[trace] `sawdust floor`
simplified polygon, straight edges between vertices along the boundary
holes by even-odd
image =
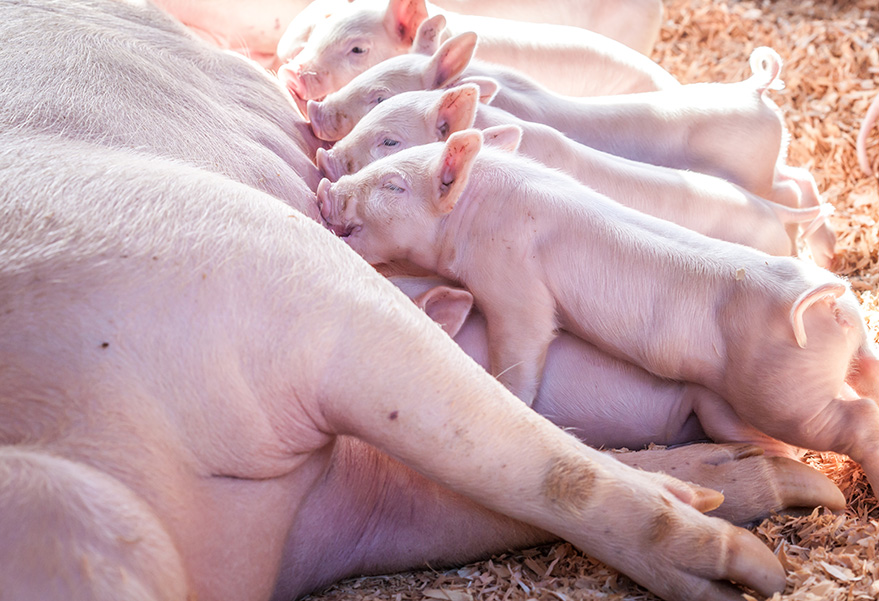
[[[834,271],[849,278],[867,310],[867,320],[872,332],[879,330],[879,225],[879,179],[862,175],[855,156],[855,142],[862,116],[879,88],[879,4],[874,0],[779,0],[773,1],[665,0],[666,20],[653,58],[685,83],[708,81],[731,82],[749,77],[748,56],[755,47],[766,45],[778,50],[785,62],[782,74],[786,89],[770,93],[784,112],[791,135],[788,164],[811,169],[826,200],[837,208],[832,220],[840,238]],[[774,516],[752,529],[778,554],[788,571],[787,591],[771,600],[870,600],[879,598],[879,507],[858,466],[836,455],[811,453],[806,460],[822,470],[840,486],[850,502],[844,516],[817,510],[807,517]],[[333,601],[341,599],[440,600],[564,600],[568,599],[653,600],[657,598],[613,570],[580,554],[570,545],[562,543],[445,571],[429,570],[343,581],[309,601]],[[879,126],[868,139],[873,170],[879,165]]]

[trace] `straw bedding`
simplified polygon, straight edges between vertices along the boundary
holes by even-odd
[[[791,136],[787,163],[811,170],[825,199],[836,207],[832,222],[840,237],[834,271],[848,278],[863,302],[872,333],[879,331],[879,194],[879,179],[861,174],[855,154],[855,142],[862,118],[879,87],[879,5],[875,0],[789,0],[736,2],[732,0],[665,0],[665,22],[653,58],[685,83],[707,81],[730,82],[749,77],[748,56],[755,47],[766,45],[778,50],[785,62],[782,74],[786,89],[770,94],[783,111]],[[843,516],[818,509],[806,516],[775,515],[752,529],[774,551],[788,570],[787,591],[772,600],[871,600],[879,597],[879,506],[858,465],[831,453],[810,453],[806,459],[838,484],[850,502]],[[445,571],[426,570],[395,575],[347,580],[309,600],[363,599],[472,601],[477,600],[652,600],[657,598],[615,571],[583,555],[567,544],[562,543]],[[867,140],[873,171],[879,171],[879,126]]]

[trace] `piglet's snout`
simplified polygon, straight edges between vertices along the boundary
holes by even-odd
[[[332,188],[332,183],[328,178],[323,178],[319,184],[317,190],[317,202],[320,214],[327,228],[339,237],[345,237],[350,234],[351,227],[344,223],[342,213],[345,207],[344,204],[340,207],[337,199],[333,193]]]
[[[300,67],[294,64],[288,63],[280,67],[277,74],[280,81],[291,93],[301,98],[305,98],[306,91],[304,82],[302,80]]]
[[[339,161],[335,156],[332,150],[328,151],[322,148],[318,148],[316,152],[316,163],[323,176],[334,182],[338,180],[344,174]]]
[[[332,208],[331,191],[330,189],[332,184],[330,180],[324,177],[319,183],[317,190],[317,201],[320,212],[322,218],[326,221],[328,216],[332,217]]]
[[[337,141],[350,132],[351,128],[348,124],[348,119],[342,112],[328,107],[326,103],[309,100],[307,104],[307,117],[313,129],[315,136],[322,140],[329,141]]]

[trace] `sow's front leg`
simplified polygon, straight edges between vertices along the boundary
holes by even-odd
[[[656,593],[668,599],[728,599],[732,589],[723,581],[735,581],[768,595],[785,587],[784,572],[770,551],[748,533],[718,519],[704,516],[680,499],[692,496],[692,490],[674,479],[633,470],[584,445],[526,407],[470,359],[432,322],[401,294],[327,233],[310,251],[315,258],[311,282],[332,281],[334,286],[315,286],[313,307],[333,307],[334,319],[324,328],[319,347],[330,350],[322,371],[315,372],[311,391],[300,388],[299,397],[315,399],[309,413],[323,432],[356,436],[446,487],[490,509],[567,539],[585,552],[617,568]]]
[[[507,552],[512,547],[536,546],[558,539],[553,535],[491,511],[427,479],[369,445],[351,437],[340,437],[324,482],[300,510],[285,551],[285,562],[274,598],[290,599],[349,576],[389,573],[427,565],[436,568],[478,560],[489,554]],[[660,471],[723,491],[724,502],[711,514],[743,525],[789,508],[823,505],[836,509],[845,503],[838,490],[824,475],[796,461],[764,456],[758,448],[751,445],[696,444],[683,447],[608,454],[628,464],[648,471]],[[722,495],[698,490],[692,501],[705,511],[715,506]],[[327,528],[327,524],[345,523],[344,529]]]

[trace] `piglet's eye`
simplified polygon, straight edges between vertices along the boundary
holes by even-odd
[[[357,46],[356,46],[352,48],[350,52],[356,54],[362,54],[366,53],[367,50],[361,47]]]
[[[404,190],[403,188],[394,184],[395,183],[388,182],[383,185],[384,188],[390,191],[395,192],[403,192]]]
[[[385,146],[390,147],[394,147],[400,144],[400,142],[395,140],[389,139],[384,139],[382,143]]]

